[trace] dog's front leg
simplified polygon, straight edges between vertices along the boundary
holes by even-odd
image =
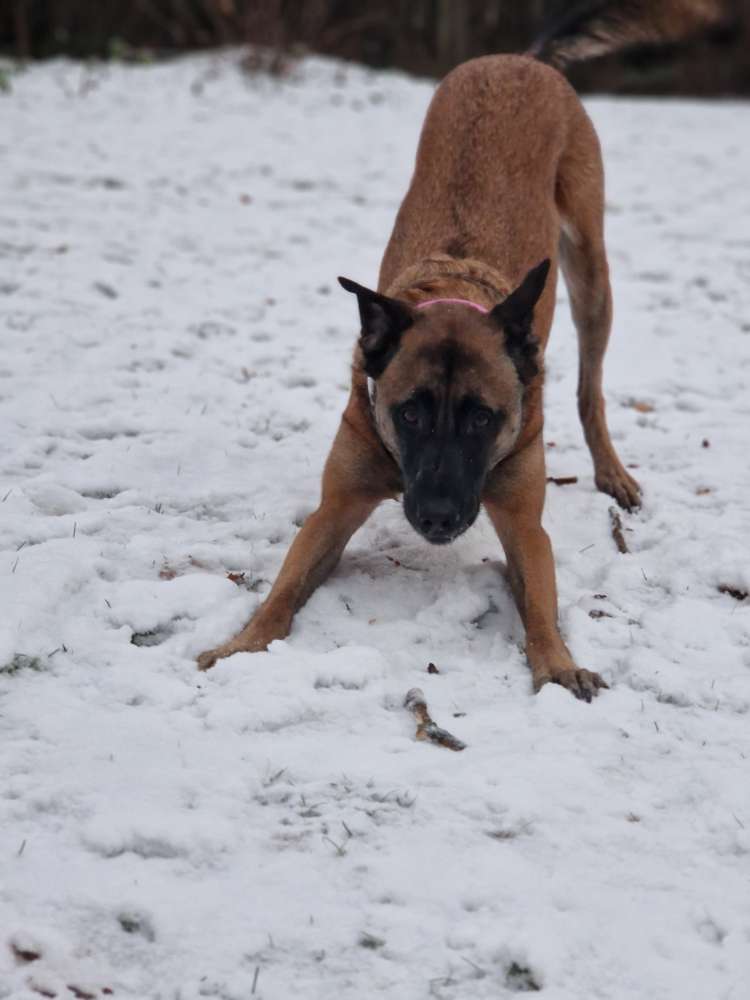
[[[264,650],[273,640],[284,638],[289,634],[294,615],[336,566],[349,539],[385,497],[392,495],[392,491],[383,488],[391,476],[381,474],[377,488],[379,455],[366,455],[367,447],[344,422],[330,454],[323,477],[321,505],[308,518],[294,540],[270,593],[246,626],[227,642],[198,656],[198,669],[207,670],[219,659],[241,651],[254,652]],[[362,476],[363,461],[368,475]]]
[[[201,654],[198,659],[198,667],[204,671],[215,664],[216,660],[242,651],[253,652],[264,650],[273,640],[284,638],[289,634],[294,614],[325,579],[336,565],[350,537],[364,522],[377,504],[370,498],[342,494],[324,497],[319,508],[308,518],[292,544],[271,592],[250,621],[242,630],[225,644]]]
[[[539,691],[546,682],[557,683],[569,689],[576,697],[590,702],[606,684],[598,674],[577,666],[560,635],[557,620],[557,599],[554,564],[550,541],[541,523],[545,484],[543,447],[540,434],[538,439],[494,474],[483,499],[484,505],[503,546],[506,555],[509,581],[515,602],[526,631],[526,654],[532,673],[534,690]]]

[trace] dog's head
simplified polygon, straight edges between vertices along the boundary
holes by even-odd
[[[463,304],[439,303],[422,310],[403,301],[378,294],[344,278],[338,279],[345,289],[357,295],[362,328],[359,345],[362,370],[376,382],[374,416],[380,437],[401,468],[406,516],[414,528],[432,544],[450,543],[473,523],[479,511],[481,495],[488,472],[510,452],[521,431],[523,391],[539,371],[538,346],[532,330],[534,308],[543,291],[550,265],[548,259],[529,272],[519,287],[486,315]]]

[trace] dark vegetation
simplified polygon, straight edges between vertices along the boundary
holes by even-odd
[[[382,67],[398,67],[417,74],[439,76],[464,59],[490,52],[523,51],[548,20],[571,7],[563,0],[244,0],[0,0],[0,52],[22,60],[65,54],[80,58],[149,59],[191,50],[250,43],[267,49],[247,62],[283,74],[300,52],[313,50]],[[750,0],[733,0],[734,21],[706,38],[668,49],[636,49],[572,68],[569,75],[579,89],[615,92],[713,95],[750,93]]]

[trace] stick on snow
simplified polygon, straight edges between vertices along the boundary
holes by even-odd
[[[446,730],[439,727],[432,719],[429,714],[424,694],[420,688],[412,688],[406,695],[404,705],[415,717],[417,721],[416,739],[421,740],[426,740],[459,752],[465,748],[466,744],[459,740]]]
[[[611,530],[612,536],[620,553],[625,554],[629,552],[624,536],[622,522],[621,518],[617,510],[612,505],[609,510]]]

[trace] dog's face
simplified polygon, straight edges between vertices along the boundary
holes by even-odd
[[[342,278],[343,287],[357,294],[362,324],[360,344],[363,369],[376,383],[374,417],[381,439],[400,466],[404,490],[404,510],[412,526],[432,544],[446,544],[465,531],[476,519],[487,473],[512,450],[521,430],[523,390],[538,372],[537,345],[532,332],[533,309],[544,288],[550,261],[545,261],[526,276],[520,287],[487,315],[462,304],[439,303],[424,310],[378,294]]]

